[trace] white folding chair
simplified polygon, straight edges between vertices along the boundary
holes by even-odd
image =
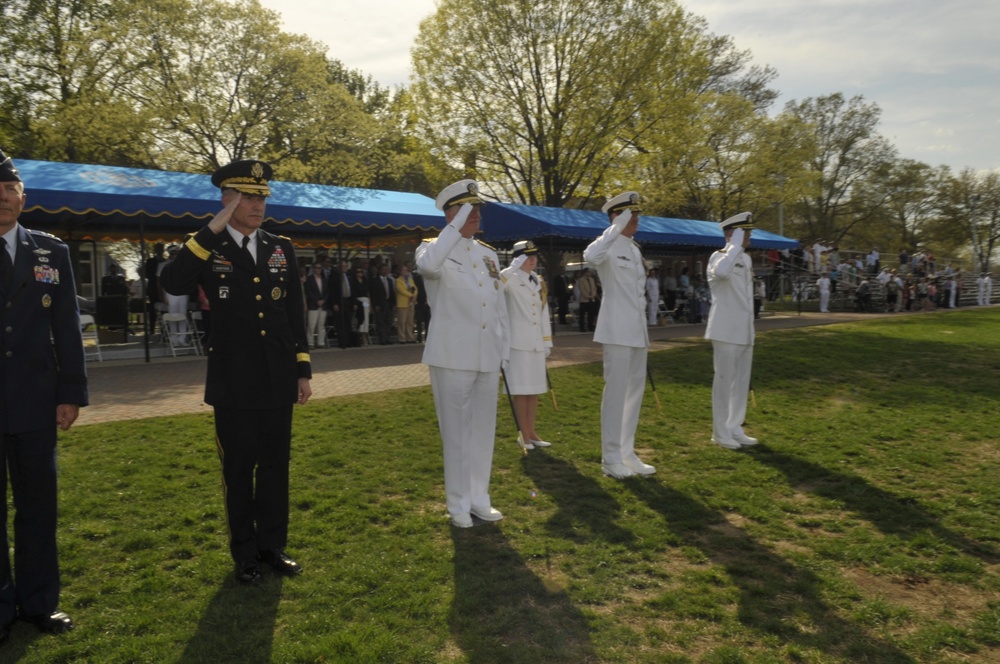
[[[192,328],[191,322],[186,313],[160,313],[160,323],[165,335],[167,343],[173,357],[186,353],[200,354],[196,333]],[[186,343],[183,342],[186,337]]]
[[[198,354],[204,354],[204,344],[206,333],[203,323],[203,316],[202,311],[198,310],[190,312],[191,328],[192,337],[197,348]]]
[[[94,317],[88,314],[80,314],[80,320],[81,330],[86,359],[96,357],[99,362],[103,362],[100,346],[98,332]]]

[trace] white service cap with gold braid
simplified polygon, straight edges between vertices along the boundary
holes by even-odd
[[[639,203],[640,199],[638,193],[634,191],[627,191],[607,201],[602,208],[602,212],[606,213],[615,214],[626,209],[630,209],[636,212],[641,212],[642,209]]]
[[[742,228],[746,229],[753,228],[752,213],[748,212],[741,212],[719,223],[720,228],[724,232],[729,229]]]
[[[475,180],[469,179],[465,179],[454,183],[443,189],[438,195],[435,202],[436,206],[439,210],[445,211],[449,208],[455,206],[459,206],[467,203],[471,205],[480,205],[485,202],[480,198],[478,184]]]

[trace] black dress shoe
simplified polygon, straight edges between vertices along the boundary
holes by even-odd
[[[74,624],[71,618],[64,612],[57,611],[50,614],[40,614],[26,617],[25,619],[35,625],[40,631],[50,634],[61,634],[69,631],[74,628]]]
[[[262,580],[262,574],[259,566],[256,561],[248,561],[246,562],[237,564],[236,569],[236,577],[239,582],[246,585],[256,585]]]
[[[267,550],[259,553],[258,560],[269,565],[278,573],[290,576],[294,576],[300,574],[302,570],[301,566],[289,557],[281,550]]]

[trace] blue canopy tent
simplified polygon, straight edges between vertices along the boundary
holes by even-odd
[[[203,227],[221,208],[219,192],[207,175],[115,167],[22,160],[16,160],[29,199],[21,218],[28,227],[45,230],[68,240],[95,239],[174,239]],[[297,244],[369,246],[415,240],[442,229],[445,221],[431,198],[418,194],[276,181],[271,183],[272,195],[268,200],[265,229],[291,237]]]
[[[608,216],[602,212],[501,203],[488,203],[483,212],[484,239],[492,244],[508,245],[518,240],[531,239],[541,246],[562,250],[580,250],[608,228]],[[643,216],[635,238],[653,253],[679,253],[724,247],[724,235],[715,222]],[[752,237],[750,249],[790,249],[798,246],[798,241],[755,228]]]

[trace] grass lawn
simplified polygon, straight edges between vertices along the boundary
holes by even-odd
[[[658,468],[655,476],[618,481],[600,474],[599,407],[602,383],[599,363],[552,371],[560,410],[542,401],[539,431],[554,447],[521,456],[507,404],[501,403],[492,487],[493,502],[507,517],[498,524],[455,531],[445,519],[440,444],[430,389],[409,389],[315,402],[296,411],[292,472],[290,553],[306,568],[302,577],[282,580],[269,573],[259,588],[240,587],[231,574],[211,418],[202,414],[77,427],[60,439],[62,606],[77,622],[77,630],[62,637],[43,636],[22,622],[0,652],[0,662],[390,662],[553,663],[620,662],[733,664],[808,663],[1000,662],[1000,408],[1000,308],[926,314],[760,335],[753,369],[757,405],[748,412],[747,431],[763,442],[751,451],[731,452],[710,444],[711,346],[704,341],[649,355],[663,411],[647,391],[637,442],[641,457]]]

